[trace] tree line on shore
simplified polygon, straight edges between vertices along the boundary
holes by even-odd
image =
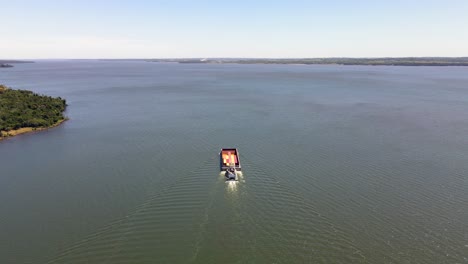
[[[0,131],[7,131],[14,130],[25,127],[39,128],[42,127],[49,127],[54,125],[65,118],[63,114],[66,108],[66,100],[59,97],[55,98],[50,96],[41,95],[25,90],[17,90],[11,89],[3,85],[0,85]]]

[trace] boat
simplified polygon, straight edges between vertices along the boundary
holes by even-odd
[[[221,172],[225,172],[225,176],[227,181],[237,180],[237,171],[241,171],[241,167],[240,163],[239,154],[238,150],[235,148],[223,148],[220,152],[220,170]]]
[[[226,170],[224,175],[227,181],[237,181],[237,171],[233,168],[232,167]]]

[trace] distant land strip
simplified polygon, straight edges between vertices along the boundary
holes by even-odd
[[[293,64],[316,65],[358,65],[381,66],[468,66],[468,57],[410,57],[392,58],[387,58],[305,58],[283,59],[255,58],[244,58],[240,59],[230,58],[194,58],[186,59],[182,58],[178,59],[148,59],[147,62],[164,62],[187,63],[219,63],[223,64],[226,63],[249,64]]]
[[[17,60],[0,60],[0,64],[8,64],[23,63],[34,63],[33,61]]]

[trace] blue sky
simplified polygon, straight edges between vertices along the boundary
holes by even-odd
[[[108,0],[54,1],[0,0],[1,21],[0,26],[0,58],[38,59],[43,58],[164,58],[187,57],[347,57],[414,56],[468,56],[468,0],[432,0],[382,1],[378,0],[278,1],[237,0],[233,1],[156,1],[133,0],[129,1]]]

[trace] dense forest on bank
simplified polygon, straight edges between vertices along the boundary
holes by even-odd
[[[55,98],[49,96],[41,95],[25,90],[17,90],[11,89],[3,85],[0,85],[0,131],[6,132],[26,127],[37,128],[44,128],[53,126],[65,119],[63,113],[66,108],[66,100],[59,97]]]

